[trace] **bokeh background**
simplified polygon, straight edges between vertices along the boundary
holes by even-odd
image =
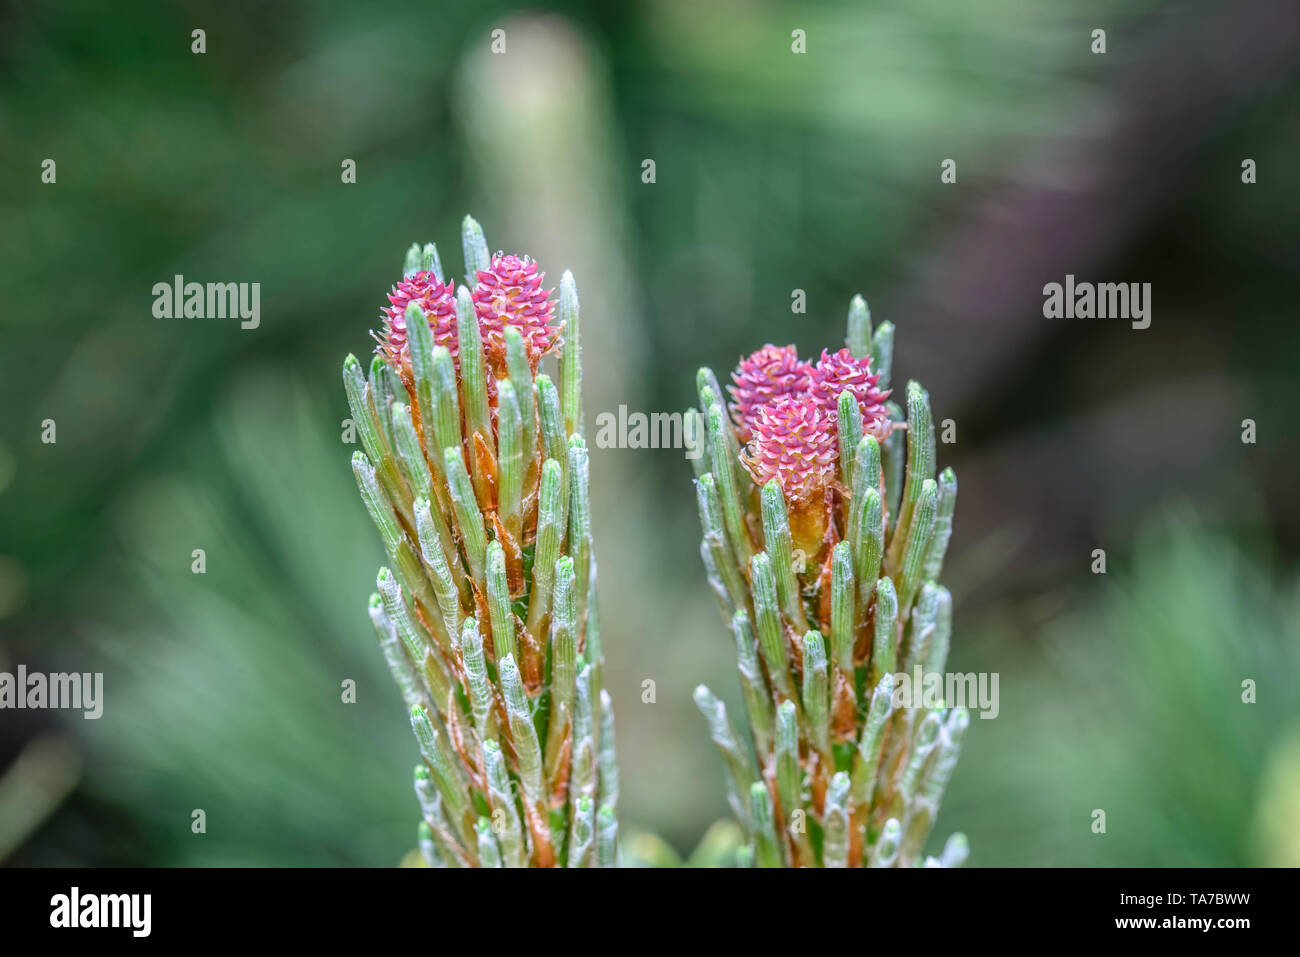
[[[104,671],[104,718],[45,711],[0,711],[0,860],[10,864],[390,865],[414,845],[413,742],[364,613],[382,551],[356,494],[342,437],[341,358],[362,352],[410,242],[438,241],[449,272],[459,272],[458,221],[473,211],[494,247],[533,254],[552,277],[575,271],[588,335],[588,410],[676,411],[692,403],[695,367],[724,369],[765,341],[835,348],[854,291],[898,327],[895,380],[921,379],[958,440],[939,449],[962,483],[946,578],[957,603],[951,668],[1001,674],[1001,715],[973,724],[938,829],[967,831],[976,865],[1300,864],[1300,471],[1297,282],[1300,29],[1293,4],[912,0],[796,4],[750,0],[557,3],[0,3],[0,670]],[[721,768],[689,695],[703,681],[738,702],[730,643],[701,575],[690,468],[679,450],[594,450],[592,469],[608,677],[618,713],[624,832],[684,859],[724,809]],[[178,273],[199,281],[261,282],[262,325],[153,319],[151,286]],[[1042,318],[1042,285],[1064,278],[1153,283],[1153,324]],[[342,679],[358,682],[357,704],[340,703]],[[207,574],[191,574],[192,549],[206,549]],[[57,183],[40,182],[42,159],[57,160]],[[193,808],[207,812],[207,834],[190,833]],[[945,158],[957,160],[957,184],[939,182]],[[194,28],[206,30],[207,54],[189,52]],[[794,288],[807,291],[807,314],[790,312]],[[1091,573],[1094,548],[1107,551],[1107,574]],[[53,418],[58,443],[41,443],[41,420]],[[1093,809],[1107,811],[1107,834],[1091,832]],[[1094,28],[1106,29],[1106,54],[1090,52]],[[341,183],[342,160],[356,160],[357,183]],[[791,53],[792,30],[806,31],[807,53]],[[495,28],[505,29],[506,53],[489,52]],[[1245,158],[1257,163],[1258,183],[1242,184]]]

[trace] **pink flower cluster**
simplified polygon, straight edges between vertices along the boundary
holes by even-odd
[[[809,394],[788,393],[759,408],[749,446],[748,468],[761,486],[774,478],[778,481],[788,501],[795,505],[811,500],[834,477],[838,453],[835,423],[825,409]]]
[[[816,365],[799,359],[793,346],[779,347],[767,344],[742,361],[733,376],[731,411],[739,439],[749,444],[746,464],[759,485],[776,478],[791,503],[808,502],[834,478],[838,453],[838,400],[846,389],[858,400],[865,433],[884,439],[892,428],[883,404],[889,393],[877,388],[879,376],[871,374],[870,358],[854,358],[846,347],[833,354],[824,350]]]
[[[543,273],[538,272],[537,264],[529,258],[498,253],[492,258],[489,269],[477,272],[477,283],[472,294],[486,353],[490,362],[502,369],[505,365],[504,331],[508,325],[519,329],[528,348],[530,361],[534,371],[540,358],[558,342],[559,327],[554,324],[555,302],[549,298],[552,290],[542,289]]]
[[[390,305],[382,310],[384,325],[382,333],[375,337],[378,341],[377,351],[404,377],[410,373],[410,361],[406,323],[406,311],[410,303],[416,302],[426,315],[435,343],[447,346],[454,357],[457,353],[456,317],[453,281],[441,282],[432,272],[422,271],[396,284],[387,296]]]
[[[534,373],[542,356],[558,343],[560,330],[554,322],[555,302],[549,298],[552,290],[542,289],[543,275],[532,260],[498,252],[492,258],[488,268],[477,272],[477,282],[471,294],[488,363],[498,377],[505,374],[505,330],[510,325],[520,330],[527,348]],[[390,305],[382,310],[384,325],[377,350],[398,372],[408,375],[410,362],[405,315],[410,302],[417,302],[426,314],[435,344],[445,346],[459,363],[454,281],[441,282],[431,272],[419,272],[395,285],[388,295]]]

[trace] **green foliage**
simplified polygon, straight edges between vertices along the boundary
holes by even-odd
[[[981,856],[1009,866],[1296,866],[1300,861],[1293,840],[1298,803],[1293,781],[1300,757],[1294,745],[1300,728],[1300,639],[1294,578],[1280,581],[1261,543],[1273,534],[1261,528],[1259,541],[1230,536],[1185,505],[1162,509],[1134,529],[1134,548],[1112,555],[1107,575],[1090,576],[1078,608],[1044,627],[1034,623],[1040,650],[1026,655],[1017,617],[1002,606],[975,628],[982,636],[962,653],[1001,661],[1018,652],[1017,666],[1003,675],[1001,715],[970,736],[962,771],[945,802],[945,819],[969,833]],[[1106,833],[1092,830],[1095,810],[1106,811]]]
[[[696,480],[703,535],[701,550],[709,583],[732,627],[753,751],[736,733],[722,701],[702,685],[694,697],[725,760],[728,800],[750,843],[744,859],[760,867],[957,865],[965,859],[964,838],[956,836],[940,858],[922,856],[970,719],[965,708],[895,701],[895,671],[943,674],[949,641],[951,597],[936,581],[949,540],[957,483],[950,468],[935,480],[935,440],[928,395],[916,381],[907,384],[906,463],[900,473],[884,466],[876,437],[865,435],[858,401],[848,389],[840,393],[835,426],[840,444],[835,479],[827,484],[824,537],[792,536],[789,504],[775,478],[758,488],[750,481],[713,372],[702,368],[697,381],[710,436],[709,461]],[[847,341],[854,356],[874,355],[877,373],[892,357],[892,324],[882,323],[873,341],[867,304],[859,295],[850,305]],[[885,443],[890,457],[902,463],[896,429]],[[819,495],[811,504],[797,503],[801,514],[823,509]]]
[[[540,36],[585,43],[515,44],[534,4],[503,4],[513,63],[537,49],[558,49],[566,70],[522,60],[537,110],[464,109],[502,99],[470,66],[486,46],[481,4],[440,5],[437,30],[413,30],[426,4],[336,5],[304,20],[295,6],[210,8],[208,57],[189,53],[192,10],[180,4],[129,21],[112,5],[10,5],[0,113],[12,136],[3,248],[5,416],[0,417],[0,656],[107,671],[108,718],[59,722],[85,768],[71,798],[7,864],[386,865],[410,842],[403,768],[414,759],[383,659],[356,632],[381,550],[340,457],[337,367],[391,272],[392,245],[376,235],[456,234],[466,196],[502,211],[537,181],[510,172],[544,169],[550,202],[532,209],[533,236],[592,237],[636,265],[637,285],[600,283],[625,304],[617,400],[656,409],[687,403],[682,364],[724,363],[751,341],[829,342],[846,275],[868,276],[912,342],[950,286],[960,307],[907,362],[963,424],[960,466],[969,489],[958,556],[943,575],[963,606],[958,669],[995,651],[1009,707],[970,736],[944,806],[944,823],[969,832],[980,864],[1258,862],[1249,834],[1266,763],[1297,712],[1262,684],[1257,723],[1233,735],[1237,704],[1198,718],[1220,693],[1185,695],[1169,671],[1151,669],[1141,696],[1109,690],[1135,645],[1156,640],[1198,674],[1295,676],[1297,662],[1268,650],[1297,636],[1296,603],[1266,589],[1265,541],[1282,545],[1277,570],[1294,570],[1296,430],[1276,427],[1297,404],[1299,326],[1289,321],[1298,179],[1277,175],[1296,153],[1295,77],[1209,115],[1195,148],[1151,165],[1121,72],[1089,53],[1068,7],[1017,0],[994,8],[936,0],[903,6],[832,2],[807,22],[810,56],[786,54],[792,9],[653,2],[544,18]],[[1129,218],[1134,232],[1115,238],[1142,269],[1194,278],[1165,294],[1166,323],[1145,352],[1130,337],[1045,327],[1032,315],[981,315],[946,252],[959,235],[987,252],[1000,233],[965,229],[971,206],[937,185],[937,158],[952,155],[995,190],[1038,169],[1051,197],[1070,188],[1038,146],[1076,156],[1089,145],[1181,189]],[[619,698],[665,667],[730,687],[732,662],[705,602],[685,597],[693,525],[670,481],[680,457],[594,450],[594,495],[626,504],[629,535],[647,543],[637,594],[605,584],[604,618],[654,635],[606,671]],[[654,720],[619,742],[627,792],[618,809],[625,826],[654,824],[685,854],[723,805],[710,748],[685,697],[663,695]],[[1170,538],[1192,537],[1211,573],[1190,600],[1165,563],[1172,545],[1142,545],[1140,619],[1116,607],[1135,521],[1172,495],[1188,496],[1231,533],[1250,520],[1259,494],[1275,533],[1235,542],[1180,522]],[[256,332],[146,319],[149,285],[171,277],[261,280],[267,317]],[[1106,2],[1113,53],[1143,45],[1177,59],[1181,6]],[[616,190],[543,161],[559,112],[584,124],[578,143],[616,172]],[[1109,523],[1106,593],[1062,588],[1082,536]],[[1076,832],[1101,781],[1133,829],[1123,842]],[[1073,226],[1037,228],[1020,211],[993,220],[1041,251],[1084,239]],[[1221,425],[1249,413],[1271,438],[1244,451]],[[794,328],[784,308],[795,263],[812,309]],[[984,259],[990,288],[1016,288],[1008,255]],[[1234,176],[1248,142],[1268,201]],[[1021,521],[1034,524],[1032,551],[999,564]],[[660,186],[642,187],[635,175],[641,153],[658,158]],[[1143,458],[1154,438],[1195,453],[1189,459]],[[48,415],[59,420],[59,445],[40,447],[35,426]],[[5,721],[5,753],[17,753],[29,728]],[[610,406],[589,366],[588,414]],[[358,159],[359,186],[339,184],[339,158]],[[37,162],[58,157],[58,186],[39,184]],[[1187,414],[1155,418],[1146,397],[1159,395]],[[209,833],[192,835],[184,811],[207,808]],[[595,275],[578,241],[558,260]],[[640,485],[614,483],[617,463],[634,463]],[[358,681],[357,704],[339,706],[341,678]],[[208,574],[190,573],[190,550],[208,549]],[[1223,314],[1248,315],[1221,348]],[[994,358],[995,380],[968,347],[975,340]],[[1012,449],[1033,449],[1033,469],[1007,461]],[[58,296],[75,261],[79,295]],[[1184,648],[1189,626],[1215,637]],[[1110,469],[1106,447],[1133,471]]]
[[[616,866],[618,861],[617,772],[614,763],[612,711],[600,681],[602,660],[596,615],[586,447],[583,443],[575,284],[566,272],[559,303],[568,336],[561,361],[562,404],[548,376],[535,375],[514,328],[505,337],[506,375],[494,382],[468,285],[459,286],[456,302],[457,372],[446,347],[434,346],[426,317],[416,302],[406,312],[411,358],[409,376],[376,361],[367,380],[353,355],[344,362],[343,381],[362,446],[352,461],[357,484],[393,567],[380,569],[369,610],[383,653],[406,705],[424,763],[416,768],[415,785],[422,815],[417,838],[426,864],[439,867]],[[462,229],[467,276],[490,267],[488,248],[480,225],[467,216]],[[442,268],[433,244],[411,247],[406,267]]]

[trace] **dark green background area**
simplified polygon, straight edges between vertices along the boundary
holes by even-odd
[[[848,299],[857,291],[898,328],[894,384],[919,378],[958,438],[938,451],[962,483],[945,580],[957,601],[951,667],[1001,675],[1000,716],[973,724],[937,832],[967,831],[974,864],[1300,864],[1300,603],[1295,277],[1300,242],[1298,20],[1289,4],[908,0],[878,3],[420,3],[28,4],[0,1],[0,669],[104,671],[105,717],[0,711],[0,860],[13,864],[391,864],[412,847],[417,812],[408,781],[417,753],[364,612],[382,552],[349,475],[339,363],[364,352],[409,243],[437,241],[449,272],[460,275],[459,219],[472,211],[493,247],[536,256],[552,282],[572,268],[585,307],[588,427],[603,410],[677,411],[691,404],[698,365],[724,371],[763,342],[796,343],[804,357],[841,344]],[[700,681],[739,702],[728,637],[702,578],[690,467],[678,450],[594,449],[592,477],[608,676],[619,722],[623,833],[654,832],[685,855],[725,809],[721,769],[690,695]],[[261,282],[261,328],[243,332],[233,320],[155,320],[150,289],[179,273],[192,281]],[[1153,324],[1043,318],[1042,287],[1070,273],[1082,280],[1153,284]],[[1089,52],[1094,28],[1107,30],[1107,53]],[[192,549],[206,550],[207,574],[191,574]],[[957,160],[957,184],[939,182],[945,158]],[[190,53],[192,29],[206,30],[206,54]],[[193,809],[205,809],[207,834],[190,833]],[[344,158],[357,161],[357,183],[339,181]],[[1095,548],[1107,551],[1106,575],[1090,573]],[[57,161],[57,183],[41,183],[43,159]],[[791,53],[792,30],[806,31],[807,54]],[[792,290],[806,291],[807,314],[791,313]],[[346,678],[357,681],[357,704],[339,701]],[[1244,158],[1257,163],[1258,183],[1241,183]],[[57,443],[40,442],[44,419],[57,422]]]

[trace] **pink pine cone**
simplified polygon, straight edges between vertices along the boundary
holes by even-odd
[[[822,406],[810,395],[787,394],[758,409],[745,464],[760,486],[773,479],[777,480],[787,500],[795,507],[813,500],[834,477],[838,456],[835,424]]]
[[[888,436],[891,426],[884,404],[890,393],[876,388],[880,376],[871,374],[870,357],[855,358],[846,347],[832,354],[823,349],[821,357],[812,371],[812,394],[833,423],[837,420],[839,395],[846,389],[857,398],[863,421],[864,434],[873,434],[880,440]]]
[[[416,302],[426,314],[435,344],[447,347],[454,358],[458,352],[455,303],[453,281],[441,282],[432,272],[421,271],[396,284],[388,295],[390,305],[382,310],[384,325],[382,334],[375,337],[379,343],[377,350],[406,379],[411,374],[406,324],[406,310],[411,302]]]
[[[744,442],[750,440],[760,409],[782,396],[807,392],[813,385],[812,368],[808,362],[799,359],[793,345],[778,347],[768,343],[742,360],[732,376],[735,385],[727,387],[732,396],[731,409],[740,440]]]
[[[531,365],[535,371],[540,358],[557,343],[560,330],[554,323],[555,302],[549,298],[552,291],[542,288],[543,273],[538,272],[537,264],[529,258],[497,253],[492,257],[489,269],[477,271],[477,283],[472,294],[488,361],[498,372],[505,373],[505,335],[506,326],[513,326],[519,330],[527,347]]]

